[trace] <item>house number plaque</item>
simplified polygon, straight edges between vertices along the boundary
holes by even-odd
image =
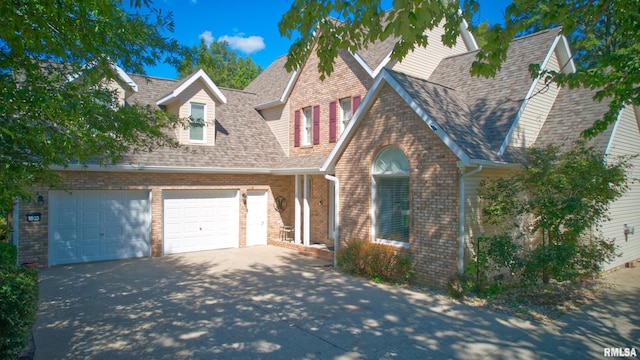
[[[28,213],[27,212],[26,217],[27,222],[40,222],[41,220],[41,213]]]

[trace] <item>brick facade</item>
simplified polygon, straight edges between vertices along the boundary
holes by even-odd
[[[335,144],[329,141],[329,103],[347,97],[364,96],[372,83],[372,79],[348,52],[341,51],[334,66],[334,72],[324,80],[320,80],[317,68],[318,64],[318,59],[314,51],[310,56],[298,77],[296,84],[289,98],[290,110],[290,156],[297,156],[317,154],[328,154]],[[294,146],[294,114],[296,110],[319,105],[320,113],[320,143],[316,145],[302,145],[298,147]],[[300,135],[302,139],[302,129],[305,124],[301,124]]]
[[[385,85],[376,101],[359,126],[355,134],[336,165],[336,175],[340,180],[340,237],[342,245],[352,239],[371,239],[371,174],[373,159],[384,146],[394,145],[402,149],[410,163],[410,246],[408,251],[415,268],[417,282],[444,287],[449,279],[457,274],[458,244],[458,170],[456,166],[457,158],[450,150],[389,86]]]
[[[293,224],[294,181],[292,176],[255,175],[181,174],[141,172],[68,171],[62,173],[65,180],[59,187],[65,190],[150,190],[152,195],[151,211],[152,215],[151,232],[151,256],[161,256],[163,252],[163,200],[162,191],[167,190],[196,190],[233,189],[244,193],[248,190],[268,190],[267,215],[268,219],[267,234],[268,241],[278,239],[281,225],[286,224]],[[45,204],[42,208],[34,200],[19,204],[19,262],[34,262],[41,266],[48,265],[48,227],[49,223],[48,208],[48,189],[39,189],[38,193],[44,196]],[[246,207],[239,197],[239,247],[244,247],[246,243]],[[289,204],[283,213],[276,212],[273,205],[274,196],[283,195]],[[29,223],[26,220],[26,213],[39,212],[43,215],[41,221]]]

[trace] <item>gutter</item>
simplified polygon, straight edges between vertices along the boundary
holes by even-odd
[[[61,171],[91,171],[114,172],[131,172],[140,171],[162,173],[205,173],[228,174],[272,174],[271,170],[267,168],[231,168],[209,167],[195,167],[173,166],[146,166],[130,164],[132,165],[112,165],[108,166],[94,165],[85,165],[72,164],[67,166],[52,166],[51,169]]]
[[[478,167],[471,171],[467,173],[464,172],[465,167],[459,165],[461,175],[459,179],[459,248],[458,271],[459,275],[463,275],[464,271],[464,260],[465,240],[465,236],[464,232],[465,228],[464,224],[465,218],[465,180],[468,176],[473,175],[479,172],[483,169],[483,165],[479,165]]]
[[[339,203],[340,205],[339,198],[340,200],[339,193],[339,181],[337,177],[331,175],[325,174],[325,179],[333,182],[335,191],[334,208],[335,208],[334,213],[334,254],[333,267],[337,269],[337,252],[339,248],[339,223],[340,225],[339,218]]]

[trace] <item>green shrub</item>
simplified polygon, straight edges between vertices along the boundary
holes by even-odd
[[[393,247],[364,240],[356,240],[347,242],[347,245],[339,250],[337,256],[338,268],[342,271],[358,276],[366,277],[375,281],[379,281],[395,283],[405,283],[409,281],[413,273],[413,269],[410,261],[407,257],[402,255]]]
[[[15,359],[22,351],[27,343],[28,335],[35,323],[39,294],[37,270],[16,267],[17,253],[13,245],[5,243],[0,243],[0,359]]]
[[[4,242],[0,242],[0,270],[9,269],[15,269],[17,262],[17,249],[14,245]]]

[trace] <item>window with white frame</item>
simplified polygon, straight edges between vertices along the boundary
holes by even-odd
[[[402,150],[394,146],[388,146],[381,150],[373,162],[372,175],[372,189],[373,199],[372,203],[375,240],[399,246],[408,247],[410,228],[410,181],[408,160]]]
[[[189,141],[194,142],[206,142],[206,127],[205,104],[191,103],[190,106],[189,131]]]
[[[304,125],[303,132],[303,145],[311,145],[312,143],[312,139],[313,129],[312,108],[310,107],[306,107],[308,108],[303,108]]]
[[[352,117],[352,102],[350,97],[348,98],[344,98],[340,100],[341,125],[341,132],[345,130],[348,124]]]

